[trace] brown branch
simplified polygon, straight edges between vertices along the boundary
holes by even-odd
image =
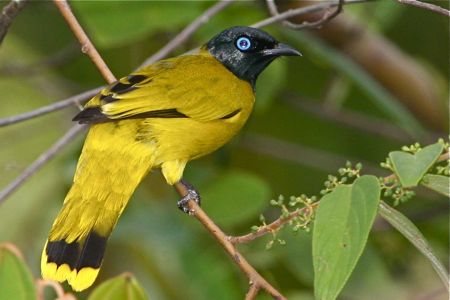
[[[344,0],[338,0],[335,10],[331,13],[327,11],[323,14],[322,18],[316,21],[312,22],[304,22],[300,24],[297,24],[290,21],[285,20],[280,23],[289,28],[296,30],[314,28],[319,28],[324,24],[328,22],[335,17],[341,12],[343,8]],[[274,0],[266,0],[266,3],[270,12],[272,16],[276,16],[280,14]]]
[[[255,299],[258,293],[259,293],[260,287],[254,283],[250,283],[250,287],[245,297],[245,300],[251,300]]]
[[[189,201],[188,204],[193,216],[211,233],[230,256],[235,264],[242,270],[248,278],[251,286],[254,286],[264,290],[268,293],[275,299],[281,300],[286,298],[259,274],[253,267],[238,251],[225,234],[194,201]],[[184,197],[188,192],[185,185],[178,183],[174,185],[180,197]],[[256,288],[250,287],[251,291]],[[252,291],[252,294],[256,292]]]
[[[140,67],[146,66],[164,58],[183,43],[198,30],[199,27],[208,22],[210,18],[224,9],[235,0],[220,0],[219,2],[212,6],[199,16],[192,22],[188,25],[178,34],[162,48],[157,52],[143,62]]]
[[[49,161],[85,127],[80,125],[75,125],[69,130],[47,150],[43,153],[32,163],[13,181],[5,188],[0,192],[0,204],[2,204],[8,196],[12,193],[26,181],[30,177],[44,165]]]
[[[293,17],[297,17],[301,15],[309,14],[325,10],[340,5],[341,1],[340,0],[333,2],[327,2],[308,6],[295,9],[291,9],[287,10],[282,13],[276,15],[258,22],[250,26],[255,28],[259,28],[280,22]],[[343,0],[343,5],[360,3],[372,1],[373,0]]]
[[[399,3],[409,5],[416,7],[434,12],[445,16],[450,17],[450,11],[439,6],[430,3],[426,3],[421,1],[415,0],[397,0]]]
[[[67,1],[65,0],[54,0],[55,4],[58,8],[81,45],[81,51],[89,56],[92,61],[106,81],[110,84],[116,81],[116,79],[88,37],[74,15]]]
[[[0,16],[0,45],[2,42],[6,35],[8,30],[12,23],[14,19],[23,8],[26,4],[26,0],[12,0],[6,5],[4,7]]]

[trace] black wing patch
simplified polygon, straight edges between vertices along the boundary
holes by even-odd
[[[104,95],[104,94],[100,95],[100,100],[105,103],[110,103],[116,101],[121,99],[119,99],[114,97],[114,95],[119,95],[127,93],[132,91],[138,89],[135,85],[144,81],[149,78],[147,76],[143,75],[131,75],[126,78],[127,82],[123,82],[119,81],[112,85],[107,92],[108,94]],[[151,78],[150,80],[147,82],[151,82]]]
[[[238,109],[220,118],[221,119],[223,120],[232,118],[233,117],[238,114],[241,110],[242,109]]]
[[[189,118],[184,113],[179,112],[175,109],[165,109],[146,112],[124,117],[114,118],[115,119],[110,118],[101,111],[100,107],[88,107],[76,115],[73,119],[73,121],[77,121],[81,124],[92,124],[108,122],[127,119],[133,119],[156,118]]]

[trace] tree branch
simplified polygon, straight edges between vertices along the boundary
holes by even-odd
[[[303,7],[295,9],[291,9],[287,10],[282,13],[276,15],[258,22],[250,26],[255,28],[259,28],[283,21],[292,17],[307,14],[313,13],[328,9],[333,7],[340,6],[341,0],[333,2],[327,2],[318,4],[310,5],[306,7]],[[349,4],[353,4],[372,1],[373,0],[344,0],[342,4],[345,5]]]
[[[292,29],[296,30],[313,28],[317,28],[321,26],[329,21],[335,17],[342,11],[344,0],[338,0],[336,8],[332,13],[326,11],[320,19],[314,22],[308,23],[310,22],[305,22],[298,24],[285,20],[280,23],[285,26]],[[266,3],[270,12],[272,16],[276,16],[280,14],[274,0],[266,0]]]
[[[416,7],[434,12],[445,16],[450,17],[450,11],[439,6],[429,3],[427,3],[415,0],[397,0],[399,3],[409,5]]]
[[[49,161],[67,144],[85,127],[77,124],[70,129],[57,141],[47,150],[43,153],[32,163],[12,182],[5,188],[0,192],[0,204],[2,204],[8,196],[12,193],[26,181],[30,177],[44,165]]]
[[[6,35],[8,30],[12,23],[14,19],[19,13],[22,10],[26,3],[26,0],[12,0],[6,5],[4,7],[0,16],[0,45],[2,42]]]
[[[190,211],[192,211],[195,218],[211,233],[230,256],[235,264],[237,265],[248,278],[250,283],[250,288],[251,296],[258,292],[257,288],[261,288],[271,295],[275,299],[281,300],[286,298],[259,274],[253,267],[238,251],[225,234],[209,217],[198,205],[195,201],[189,201],[188,203]],[[174,185],[180,196],[184,197],[188,192],[185,185],[178,183]],[[249,300],[253,298],[245,298]]]
[[[286,216],[281,216],[277,219],[271,223],[264,226],[259,227],[257,231],[244,235],[238,236],[229,236],[228,239],[232,244],[248,243],[266,234],[274,232],[278,230],[287,223],[293,219],[301,215],[312,215],[314,211],[318,206],[319,202],[314,202],[309,205],[302,208],[296,209],[295,211],[291,212]]]
[[[116,79],[88,37],[74,15],[67,1],[65,0],[54,0],[55,4],[58,8],[81,45],[81,51],[89,56],[92,61],[106,81],[110,84],[116,81]]]

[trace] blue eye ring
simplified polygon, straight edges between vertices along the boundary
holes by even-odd
[[[246,51],[250,49],[252,45],[250,38],[249,38],[245,36],[238,38],[236,41],[236,47],[241,51]]]

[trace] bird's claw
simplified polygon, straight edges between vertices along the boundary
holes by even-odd
[[[201,199],[199,194],[195,189],[191,188],[189,188],[187,194],[177,202],[177,207],[185,213],[192,215],[194,214],[194,210],[190,209],[189,205],[189,201],[193,200],[194,201],[199,205],[201,204]]]

